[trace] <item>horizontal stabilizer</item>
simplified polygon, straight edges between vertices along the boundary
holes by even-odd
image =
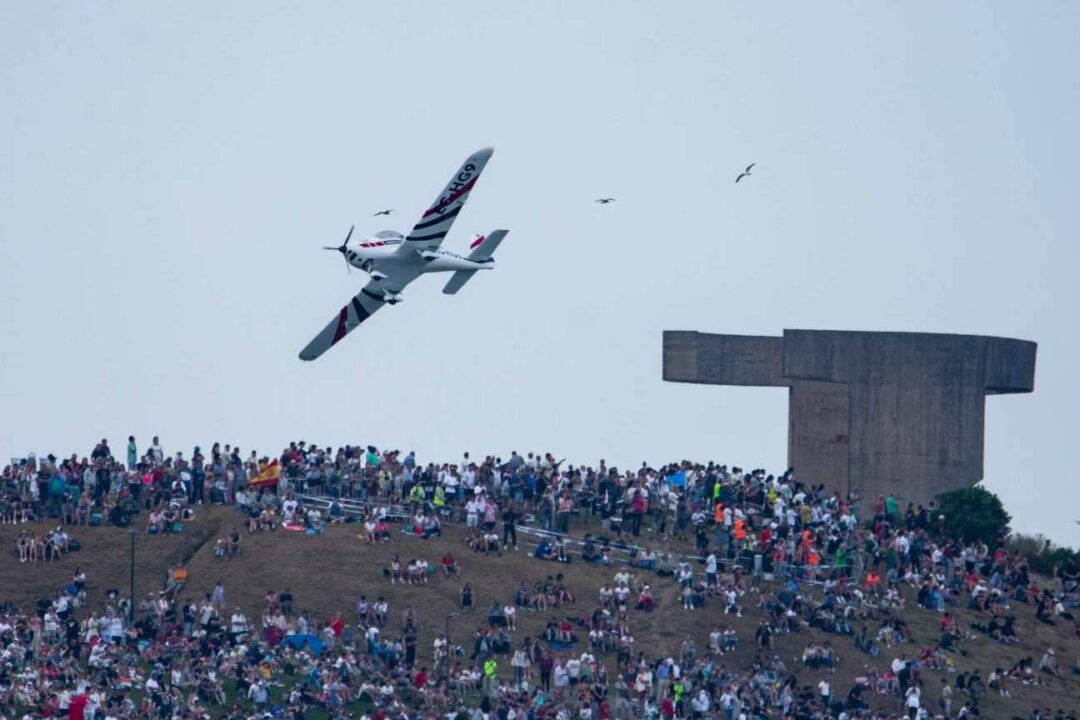
[[[472,270],[455,271],[443,290],[443,294],[454,294],[478,271]]]
[[[490,261],[495,251],[509,231],[500,228],[484,236],[477,237],[470,246],[469,260],[480,263],[484,263]],[[443,290],[443,294],[454,294],[478,271],[474,270],[459,270],[454,273]]]

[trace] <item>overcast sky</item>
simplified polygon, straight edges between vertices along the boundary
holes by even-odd
[[[291,439],[415,449],[422,460],[548,450],[575,463],[655,464],[686,457],[783,470],[786,451],[786,390],[671,385],[660,380],[662,329],[777,335],[784,328],[958,332],[1030,339],[1039,343],[1035,394],[988,399],[985,483],[1003,498],[1017,528],[1080,544],[1080,486],[1074,472],[1080,356],[1077,228],[1080,107],[1080,4],[952,3],[430,2],[360,2],[2,3],[0,20],[0,453],[86,453],[104,435],[119,449],[130,432],[144,445],[157,433],[169,452],[219,440],[272,455]],[[366,279],[319,246],[339,244],[350,224],[360,233],[409,229],[467,154],[490,144],[497,149],[444,247],[461,250],[476,232],[508,227],[495,272],[479,275],[454,298],[439,294],[447,276],[418,279],[397,307],[385,309],[314,364],[296,355]],[[736,186],[733,176],[751,161],[755,174]],[[373,211],[396,207],[390,223]]]

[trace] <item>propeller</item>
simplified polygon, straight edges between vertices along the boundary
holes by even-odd
[[[325,250],[335,250],[340,252],[346,264],[349,274],[351,274],[351,265],[346,255],[347,249],[347,245],[356,226],[352,225],[349,230],[345,239],[341,245],[337,247],[327,246],[322,247]]]

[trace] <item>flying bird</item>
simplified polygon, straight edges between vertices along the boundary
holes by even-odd
[[[395,210],[391,209],[385,209],[387,210],[382,210],[375,213],[373,216],[389,216]]]
[[[613,202],[616,200],[613,198],[608,197],[606,198],[600,198],[595,201],[596,203],[603,204],[608,204]]]
[[[752,163],[746,167],[745,171],[739,174],[735,180],[735,183],[737,183],[744,177],[751,175],[751,170],[757,163]]]

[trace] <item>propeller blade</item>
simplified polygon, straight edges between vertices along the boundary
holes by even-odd
[[[351,264],[346,254],[347,245],[355,228],[355,225],[351,225],[346,237],[340,249],[343,259],[346,263],[348,275],[351,275]]]

